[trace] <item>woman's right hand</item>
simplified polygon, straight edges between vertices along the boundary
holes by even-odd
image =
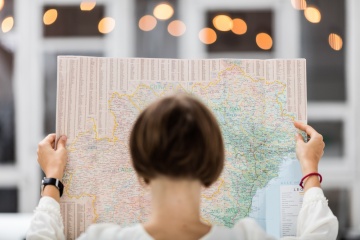
[[[303,131],[310,136],[310,140],[305,143],[303,137],[297,132],[296,139],[296,154],[299,161],[301,165],[303,176],[314,172],[318,172],[318,165],[321,158],[323,156],[325,144],[323,141],[322,135],[320,134],[310,126],[306,124],[299,122],[294,122],[295,127]]]

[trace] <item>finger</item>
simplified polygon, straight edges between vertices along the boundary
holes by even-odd
[[[54,142],[56,137],[55,134],[50,134],[42,140],[39,144],[39,148],[46,148],[51,147],[53,142]]]
[[[295,138],[297,142],[299,141],[304,142],[303,137],[300,135],[302,134],[296,133]]]
[[[64,135],[60,137],[57,144],[57,150],[66,148],[66,145],[67,137]]]
[[[42,140],[44,141],[42,142],[45,142],[51,144],[55,141],[56,137],[56,134],[54,133],[50,134]]]
[[[294,122],[295,127],[305,132],[311,137],[312,137],[317,134],[318,134],[318,132],[310,126],[309,125],[298,122]]]

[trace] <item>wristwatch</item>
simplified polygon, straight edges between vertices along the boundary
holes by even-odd
[[[60,180],[55,178],[48,178],[44,177],[42,181],[41,190],[41,195],[42,195],[44,188],[48,185],[52,185],[56,187],[59,190],[60,194],[60,198],[63,194],[63,192],[64,186]]]

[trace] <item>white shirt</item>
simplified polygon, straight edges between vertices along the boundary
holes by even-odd
[[[304,195],[303,205],[299,213],[297,227],[297,237],[285,237],[281,239],[292,239],[327,240],[336,239],[338,231],[338,221],[331,211],[321,188],[314,187],[309,189]],[[62,240],[65,239],[64,232],[64,228],[60,211],[60,204],[50,197],[41,198],[38,206],[35,211],[26,239],[58,239]],[[212,226],[211,231],[200,239],[203,240],[213,240],[217,239],[230,240],[257,240],[276,239],[267,235],[263,230],[253,219],[246,218],[241,220],[232,228],[216,226]],[[92,224],[78,239],[83,240],[104,239],[154,240],[145,230],[141,224],[123,228],[115,224],[103,223],[101,224]]]

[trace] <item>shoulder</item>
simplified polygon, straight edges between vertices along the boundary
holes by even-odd
[[[233,228],[238,234],[242,234],[244,239],[259,239],[268,240],[273,239],[273,238],[266,234],[266,233],[262,228],[254,219],[250,218],[244,218],[236,223],[236,224]]]
[[[89,227],[79,238],[79,240],[106,239],[133,239],[152,240],[150,239],[148,234],[144,231],[140,224],[137,224],[133,226],[129,227],[122,227],[116,224],[105,223],[102,223],[98,224],[94,224]]]
[[[268,236],[267,236],[265,232],[257,223],[254,219],[248,218],[244,218],[236,223],[232,228],[223,227],[217,226],[213,226],[212,230],[201,240],[207,240],[220,239],[221,236],[223,239],[240,240],[258,240],[262,240],[273,239]]]

